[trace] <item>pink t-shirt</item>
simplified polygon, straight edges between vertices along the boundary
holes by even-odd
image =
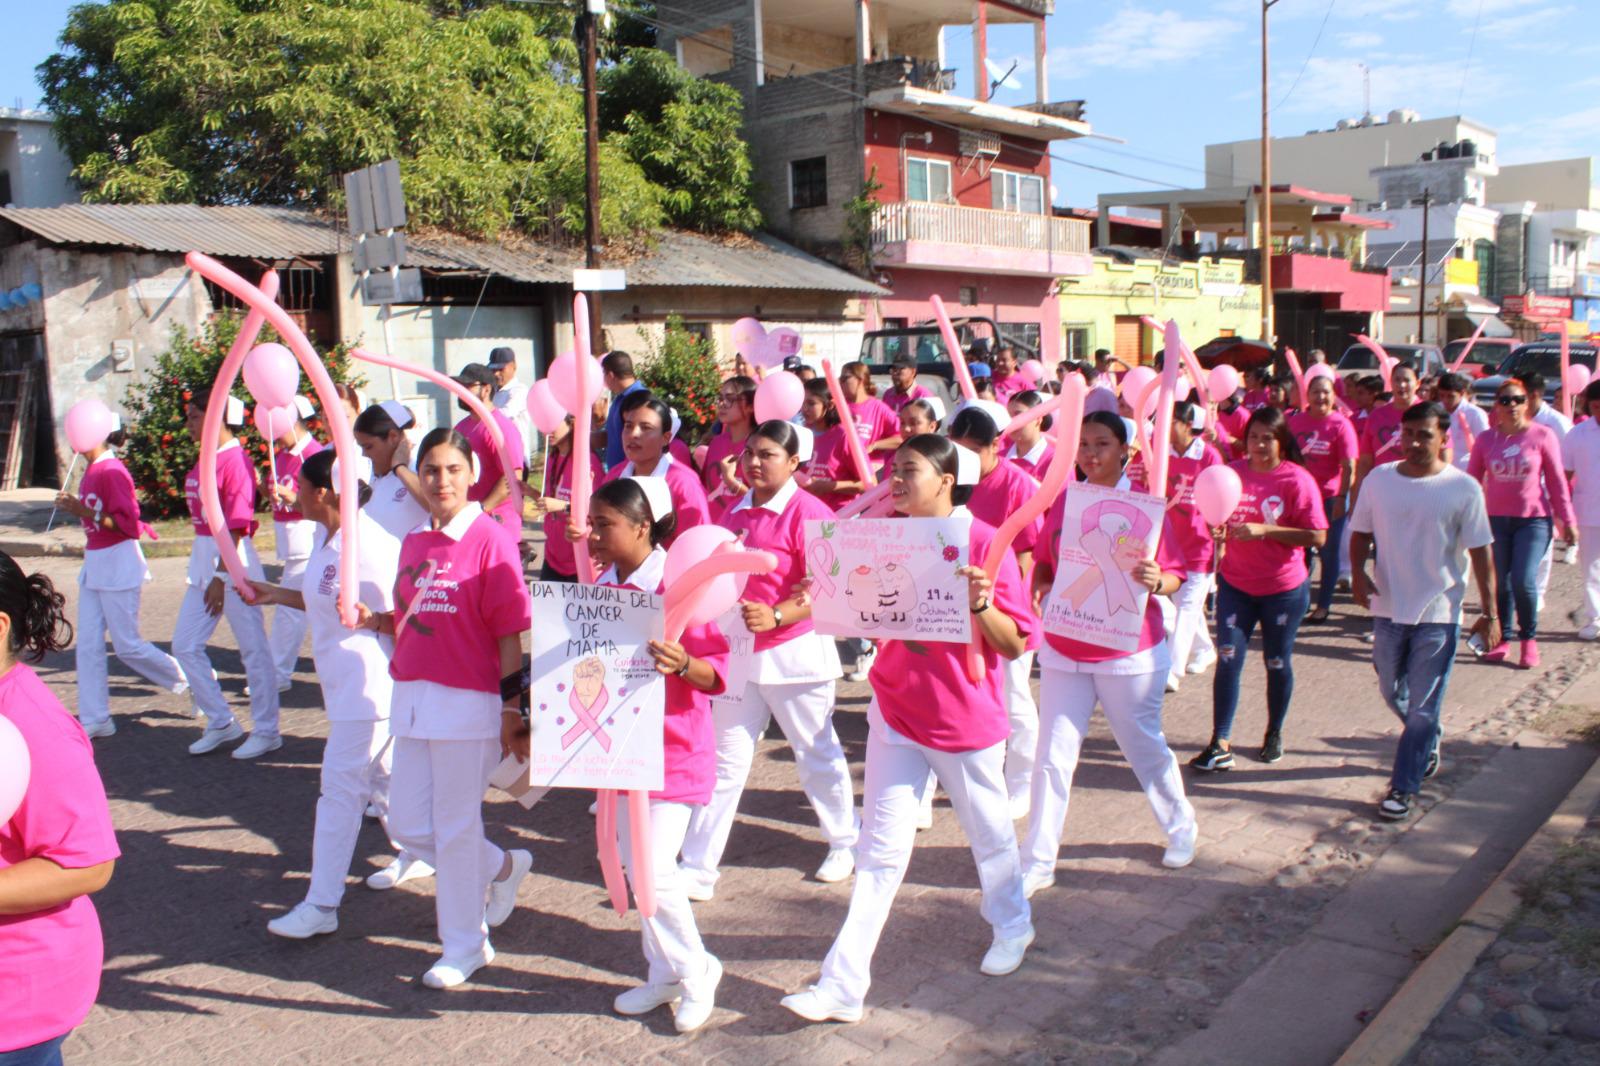
[[[834,426],[814,436],[813,457],[803,469],[803,476],[797,474],[803,486],[814,479],[859,482],[863,480],[857,469],[842,426]],[[854,500],[856,493],[829,492],[815,495],[833,512]]]
[[[506,476],[500,457],[486,424],[470,415],[456,424],[455,429],[467,439],[479,463],[479,476],[467,493],[469,501],[481,503],[487,498],[502,478]],[[491,413],[505,438],[506,446],[518,464],[515,468],[518,472],[523,469],[524,446],[515,424],[500,409],[492,409]],[[522,518],[509,494],[490,514],[501,522],[504,528],[520,533]]]
[[[855,424],[857,435],[866,447],[878,441],[899,434],[898,415],[880,400],[872,396],[849,405]]]
[[[984,676],[982,682],[971,682],[966,670],[967,643],[884,640],[868,678],[884,721],[899,733],[922,746],[949,752],[981,751],[1002,741],[1011,733],[1005,698],[1004,660],[988,641],[981,641]],[[990,610],[997,609],[1014,619],[1026,644],[1035,641],[1039,627],[1014,556],[1008,552],[1001,562]],[[981,566],[996,530],[975,517],[970,527],[969,564]]]
[[[99,517],[112,517],[116,529],[106,530],[94,519],[84,518],[82,522],[86,536],[86,550],[97,550],[110,547],[128,540],[137,540],[140,533],[139,511],[133,479],[120,459],[109,455],[88,465],[80,484],[79,500]]]
[[[1078,641],[1046,632],[1043,639],[1057,652],[1075,662],[1092,663],[1109,661],[1150,649],[1166,638],[1160,596],[1150,595],[1142,622],[1138,647],[1132,651],[1122,651]],[[1042,572],[1053,576],[1059,555],[1064,519],[1065,493],[1046,513],[1040,538],[1042,548],[1036,566],[1046,567]],[[1170,512],[1165,521],[1155,557],[1163,572],[1184,575],[1190,572]]]
[[[1010,463],[1001,461],[975,485],[967,506],[976,518],[997,529],[1026,502],[1039,492],[1039,483]],[[1020,530],[1011,546],[1014,553],[1033,552],[1041,524],[1037,520]]]
[[[531,606],[517,545],[492,518],[480,512],[456,541],[443,531],[416,529],[403,539],[394,591],[397,636],[389,674],[398,681],[426,680],[451,687],[498,694],[501,675],[497,638],[529,629]],[[426,601],[407,619],[421,579],[427,579]]]
[[[1167,495],[1169,503],[1168,518],[1189,573],[1206,573],[1211,570],[1215,553],[1215,544],[1209,529],[1194,503],[1194,483],[1200,472],[1208,467],[1221,464],[1225,461],[1215,446],[1198,439],[1184,454],[1172,454],[1169,460]]]
[[[1014,373],[1003,378],[997,377],[993,379],[992,386],[997,400],[1003,405],[1009,402],[1012,396],[1035,388],[1033,381],[1019,373]]]
[[[654,475],[663,477],[667,485],[676,517],[674,534],[664,542],[662,547],[669,547],[684,530],[696,526],[711,523],[709,506],[698,476],[689,465],[674,461],[663,466],[658,463]],[[602,480],[602,484],[624,477],[635,476],[632,461],[625,462],[608,470]]]
[[[1541,423],[1531,422],[1520,433],[1509,435],[1493,427],[1476,438],[1467,471],[1483,485],[1487,512],[1491,516],[1529,517],[1552,516],[1569,526],[1576,524],[1568,483],[1564,474],[1560,445],[1554,431]]]
[[[1403,413],[1394,403],[1386,403],[1371,409],[1360,431],[1360,456],[1371,457],[1375,466],[1402,459],[1399,445],[1401,421]]]
[[[1227,524],[1263,523],[1300,529],[1327,529],[1327,523],[1319,486],[1306,468],[1286,460],[1267,473],[1252,471],[1249,460],[1238,460],[1230,464],[1239,475],[1243,486],[1241,500]],[[1229,584],[1251,596],[1267,596],[1297,588],[1308,579],[1305,549],[1268,538],[1247,541],[1227,540],[1219,573]]]
[[[678,461],[693,469],[694,465],[690,448],[683,440],[675,437],[669,442],[668,452]]]
[[[277,486],[292,492],[297,492],[299,472],[305,460],[321,451],[324,446],[313,437],[308,436],[302,440],[298,454],[292,450],[280,448],[276,449],[273,456],[275,479]],[[284,522],[300,521],[305,518],[300,510],[286,506],[273,501],[273,521]]]
[[[742,534],[746,547],[772,552],[779,560],[777,568],[769,574],[751,574],[742,599],[754,603],[775,605],[789,598],[794,587],[804,579],[806,571],[804,522],[808,520],[825,520],[833,517],[833,509],[791,481],[792,490],[780,490],[769,503],[774,503],[787,496],[780,513],[775,513],[766,506],[735,506],[724,515],[719,524],[737,534]],[[814,630],[813,622],[807,619],[754,635],[754,649],[758,652],[785,643]]]
[[[725,458],[741,455],[747,440],[734,441],[725,430],[713,437],[707,445],[701,473],[701,483],[706,494],[712,519],[716,520],[737,501],[729,492],[723,482],[721,464]]]
[[[1341,413],[1335,411],[1322,418],[1303,412],[1292,414],[1288,420],[1290,429],[1298,441],[1304,458],[1304,465],[1317,482],[1324,498],[1331,498],[1339,493],[1341,470],[1345,462],[1354,463],[1359,447],[1353,424]]]
[[[1036,459],[1030,460],[1025,454],[1008,455],[1006,460],[1023,472],[1036,480],[1042,479],[1048,468],[1055,454],[1053,445],[1046,444],[1043,450],[1038,455]]]
[[[912,389],[904,394],[895,388],[891,388],[879,398],[896,416],[908,404],[924,398],[932,397],[935,393],[918,383],[913,383]]]
[[[1245,432],[1251,412],[1241,403],[1230,412],[1217,411],[1216,420],[1220,436],[1225,433],[1228,452],[1236,458],[1243,455]]]
[[[1240,406],[1248,412],[1252,412],[1268,404],[1269,392],[1265,389],[1256,389],[1246,391],[1242,399]]]
[[[11,820],[0,825],[0,870],[33,858],[44,858],[66,869],[85,869],[113,860],[120,856],[103,787],[88,738],[78,724],[28,665],[17,663],[0,680],[0,712],[20,731],[31,759],[30,786]],[[0,916],[0,1054],[57,1038],[78,1026],[88,1014],[98,993],[104,950],[96,909],[88,896],[79,896],[61,905],[22,915]]]
[[[565,537],[570,521],[570,512],[563,511],[559,513],[546,513],[543,520],[543,528],[545,539],[545,562],[555,571],[566,576],[576,576],[577,566],[574,545]],[[570,503],[572,499],[572,478],[574,467],[570,456],[551,449],[547,455],[543,485],[545,495]],[[591,450],[585,449],[591,472],[590,489],[599,484],[602,474],[600,458]]]
[[[253,536],[260,525],[255,517],[256,480],[250,460],[236,440],[218,449],[216,464],[218,494],[227,528],[241,531],[247,536]],[[186,475],[185,488],[186,500],[196,535],[210,537],[211,531],[203,515],[199,493],[199,462]]]

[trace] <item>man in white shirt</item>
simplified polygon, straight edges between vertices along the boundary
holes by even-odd
[[[1491,648],[1500,641],[1495,578],[1489,547],[1493,541],[1481,486],[1467,474],[1446,463],[1443,455],[1451,419],[1440,404],[1415,404],[1402,415],[1399,461],[1379,466],[1369,474],[1352,515],[1352,593],[1356,602],[1374,615],[1373,659],[1383,699],[1404,722],[1387,794],[1379,805],[1379,815],[1392,821],[1406,818],[1423,779],[1438,772],[1439,714],[1456,651],[1469,556],[1483,614],[1472,630]],[[1386,551],[1376,558],[1373,575],[1366,573],[1374,542],[1406,545],[1405,551]]]
[[[524,474],[532,468],[531,460],[534,450],[535,434],[527,404],[529,386],[516,378],[517,364],[515,353],[510,347],[494,347],[489,356],[488,365],[494,376],[497,389],[492,398],[492,406],[501,410],[512,420],[521,436],[524,452]]]
[[[1445,373],[1438,381],[1435,396],[1450,416],[1449,444],[1452,464],[1465,471],[1469,465],[1472,442],[1490,428],[1487,414],[1472,401],[1470,381],[1463,375],[1456,373]]]

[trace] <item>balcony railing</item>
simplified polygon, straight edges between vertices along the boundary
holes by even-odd
[[[875,247],[910,241],[1086,255],[1090,248],[1090,223],[1077,220],[953,205],[908,201],[882,204],[874,216],[873,243]]]

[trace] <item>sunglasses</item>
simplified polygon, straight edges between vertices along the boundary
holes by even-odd
[[[1496,398],[1496,403],[1501,406],[1518,406],[1527,403],[1528,397],[1525,395],[1503,395]]]

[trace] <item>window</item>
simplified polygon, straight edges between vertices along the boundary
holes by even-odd
[[[816,157],[791,162],[791,207],[797,209],[826,206],[827,202],[826,157]]]
[[[1552,244],[1552,266],[1563,267],[1571,266],[1576,260],[1578,252],[1578,245],[1576,241],[1564,240],[1554,240]]]
[[[960,306],[967,307],[976,307],[978,304],[978,287],[974,285],[958,286],[958,301]]]
[[[684,332],[694,337],[699,343],[703,344],[709,341],[711,337],[711,328],[709,322],[685,322],[682,326]]]
[[[1081,361],[1089,358],[1091,353],[1090,342],[1090,328],[1086,326],[1070,325],[1064,328],[1064,340],[1063,359],[1075,361]]]
[[[907,182],[906,199],[915,201],[945,203],[951,201],[951,166],[947,161],[912,158],[907,160]]]
[[[1019,363],[1029,358],[1037,357],[1041,350],[1041,326],[1037,323],[1017,323],[999,322],[999,331],[1003,339],[1026,351],[1017,351],[1016,356]]]
[[[992,201],[993,209],[1032,214],[1045,214],[1044,179],[1040,176],[997,170],[991,170]]]

